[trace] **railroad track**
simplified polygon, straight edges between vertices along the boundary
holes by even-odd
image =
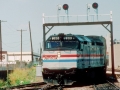
[[[44,82],[37,82],[39,83],[34,83],[22,85],[9,87],[10,88],[0,89],[1,90],[63,90],[61,85],[60,87],[59,85],[57,86],[47,84]]]
[[[94,89],[95,90],[120,90],[120,87],[116,86],[115,84],[110,82],[110,81],[107,80],[106,83],[93,85]]]
[[[24,85],[14,86],[4,89],[7,90],[47,90],[47,88],[50,88],[50,85],[49,85],[44,82],[40,82],[36,83],[26,84]]]
[[[69,86],[65,85],[66,86],[52,85],[47,84],[44,82],[32,83],[30,84],[22,85],[10,87],[9,89],[0,89],[1,90],[120,90],[120,85],[119,87],[115,85],[116,84],[109,82],[113,80],[108,81],[107,79],[105,82],[100,83],[96,82],[97,83],[93,84],[95,82],[88,83],[90,82],[86,82],[91,80],[88,80],[86,81],[81,83],[78,83],[74,85]],[[87,83],[89,84],[86,84]]]

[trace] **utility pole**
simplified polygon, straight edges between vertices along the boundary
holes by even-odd
[[[0,59],[2,62],[2,39],[1,26],[1,19],[0,21]]]
[[[31,49],[31,57],[33,63],[33,52],[32,39],[31,32],[30,21],[29,22],[29,27],[30,37]]]
[[[41,42],[40,45],[40,60],[41,58],[41,51],[42,53],[41,46]]]
[[[22,69],[22,33],[23,31],[27,31],[28,30],[24,30],[20,29],[22,30],[16,30],[21,32],[21,57],[20,66]]]
[[[2,37],[1,26],[1,22],[7,22],[5,21],[1,21],[0,19],[0,61],[2,61]]]
[[[42,61],[41,56],[42,52],[41,43],[40,44],[40,60],[39,58],[40,62],[40,65],[42,65],[42,62],[41,59]]]
[[[6,21],[1,21],[0,19],[0,60],[2,63],[2,35],[1,26],[1,22],[8,22]],[[7,86],[8,84],[8,63],[7,65]],[[1,65],[2,65],[2,64],[1,63]]]

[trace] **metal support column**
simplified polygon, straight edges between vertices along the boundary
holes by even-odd
[[[111,30],[111,57],[112,69],[112,76],[114,77],[115,76],[114,69],[114,51],[113,38],[113,24],[111,22],[110,26]]]
[[[45,39],[46,36],[45,33],[45,26],[43,24],[43,50],[44,50],[46,45],[45,44],[46,37]]]

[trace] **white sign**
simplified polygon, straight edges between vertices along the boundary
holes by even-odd
[[[16,62],[0,62],[0,64],[16,64]]]

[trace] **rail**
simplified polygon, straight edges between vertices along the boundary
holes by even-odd
[[[42,16],[43,16],[43,24],[48,23],[63,23],[76,22],[81,22],[85,21],[89,22],[100,21],[112,21],[112,11],[110,11],[110,14],[95,14],[81,15],[60,15],[46,16],[45,16],[44,12]],[[104,17],[106,18],[100,16],[109,16],[109,18],[107,17],[108,18]],[[99,20],[98,18],[99,15]],[[90,19],[87,19],[88,18]]]

